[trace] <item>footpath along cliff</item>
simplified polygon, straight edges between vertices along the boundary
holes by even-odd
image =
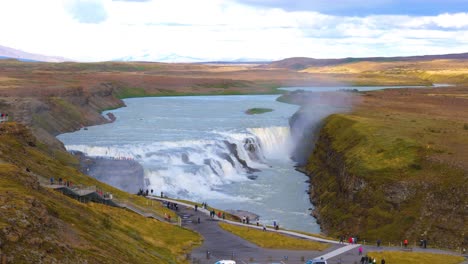
[[[422,239],[426,239],[430,245],[454,249],[467,246],[467,217],[468,138],[467,117],[463,113],[468,105],[463,96],[468,94],[468,88],[458,88],[452,90],[432,89],[410,90],[390,90],[354,95],[361,98],[359,105],[350,113],[329,115],[321,124],[315,135],[313,125],[305,134],[303,145],[311,146],[307,153],[302,149],[298,156],[306,154],[302,168],[310,178],[310,198],[315,207],[314,214],[318,219],[324,232],[331,236],[356,235],[361,239],[374,243],[377,239],[395,244],[405,239],[418,243]],[[292,128],[300,117],[296,115],[291,121]]]

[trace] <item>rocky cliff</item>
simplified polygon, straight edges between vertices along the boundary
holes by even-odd
[[[373,241],[380,239],[386,243],[399,244],[404,238],[416,243],[423,239],[427,239],[430,245],[454,249],[468,246],[468,139],[468,130],[464,127],[468,122],[466,114],[466,96],[468,88],[457,87],[440,89],[397,89],[354,94],[362,98],[354,105],[352,112],[344,114],[332,114],[318,123],[320,127],[298,125],[302,115],[311,115],[310,111],[304,110],[308,107],[305,103],[291,120],[292,131],[298,128],[309,130],[302,132],[300,146],[311,146],[308,150],[301,149],[302,153],[309,153],[303,168],[310,178],[310,198],[315,207],[313,214],[319,221],[324,232],[332,236],[349,235],[358,235],[362,240]]]
[[[50,146],[63,149],[62,144],[54,137],[58,134],[77,130],[83,127],[110,122],[110,120],[103,117],[100,113],[101,111],[124,106],[124,102],[117,98],[116,93],[116,88],[110,83],[102,83],[95,87],[82,88],[84,87],[65,88],[56,90],[37,91],[41,94],[28,93],[22,96],[17,92],[13,94],[5,94],[0,100],[0,111],[10,113],[11,119],[24,124],[32,128],[34,134],[42,141]]]
[[[326,119],[317,139],[314,150],[306,165],[306,172],[310,177],[310,186],[311,200],[316,208],[314,214],[320,222],[323,230],[330,235],[356,235],[367,241],[374,241],[378,239],[395,244],[405,238],[415,242],[425,238],[434,246],[456,248],[466,242],[467,215],[466,206],[467,187],[466,182],[466,171],[448,165],[442,162],[435,162],[428,159],[431,153],[409,137],[392,138],[380,133],[378,126],[359,117],[350,115],[332,115]]]

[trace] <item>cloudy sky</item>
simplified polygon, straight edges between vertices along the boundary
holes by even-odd
[[[40,54],[61,56],[80,61],[99,61],[126,58],[157,60],[179,56],[198,58],[204,60],[218,60],[251,59],[273,60],[298,56],[322,58],[419,55],[468,52],[468,0],[271,0],[41,0],[0,0],[0,45]]]

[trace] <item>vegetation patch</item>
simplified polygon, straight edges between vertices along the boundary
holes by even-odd
[[[295,238],[277,233],[278,232],[265,231],[243,226],[239,226],[223,223],[219,223],[220,227],[227,231],[232,233],[259,246],[263,248],[276,249],[306,250],[322,251],[330,246],[327,244],[299,238]]]
[[[185,263],[185,255],[192,247],[201,244],[201,237],[192,231],[141,216],[123,209],[92,203],[82,203],[55,191],[39,185],[49,183],[49,178],[54,177],[56,181],[60,178],[72,182],[74,186],[95,186],[103,191],[112,193],[117,202],[133,205],[142,211],[162,216],[166,213],[176,218],[174,212],[157,203],[148,203],[148,199],[123,192],[80,173],[77,169],[63,164],[70,162],[71,157],[66,157],[67,153],[57,151],[53,153],[62,157],[60,161],[42,149],[41,145],[24,126],[13,123],[0,124],[0,158],[3,162],[0,166],[0,203],[7,205],[0,208],[0,239],[2,243],[2,250],[13,263],[76,263],[86,261],[92,263],[113,263],[116,259],[124,263]]]
[[[247,110],[246,111],[245,113],[249,115],[260,114],[271,112],[273,111],[273,109],[267,108],[251,108]]]
[[[387,263],[405,263],[410,264],[433,263],[456,264],[463,262],[464,258],[460,256],[455,256],[451,255],[430,253],[410,252],[386,251],[381,252],[368,252],[367,255],[373,258],[376,258],[378,264],[383,257]]]
[[[129,87],[124,87],[126,88],[121,88],[116,91],[116,97],[120,99],[129,98],[145,97],[150,95],[144,90],[146,89],[134,87],[133,88]]]

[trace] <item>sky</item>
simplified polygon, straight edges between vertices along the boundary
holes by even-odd
[[[354,57],[426,55],[468,52],[468,0],[279,0],[41,0],[0,0],[0,45],[38,54],[60,56],[79,61],[101,61],[121,59],[154,60],[167,60],[184,57],[178,60],[203,60],[207,61],[248,59],[253,60],[276,60],[291,57],[333,58]]]

